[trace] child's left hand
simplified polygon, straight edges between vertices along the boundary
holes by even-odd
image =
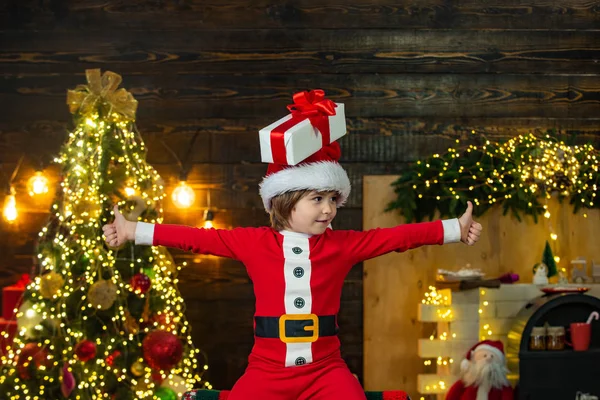
[[[473,207],[472,203],[469,200],[466,212],[458,219],[460,225],[461,233],[461,241],[468,245],[473,245],[479,240],[481,233],[482,229],[482,225],[480,223],[473,221],[472,215]]]

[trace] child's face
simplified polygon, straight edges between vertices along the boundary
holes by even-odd
[[[324,233],[325,231],[336,215],[337,211],[337,193],[333,192],[321,193],[313,191],[308,194],[299,200],[292,211],[289,222],[291,230],[295,232],[317,235]]]

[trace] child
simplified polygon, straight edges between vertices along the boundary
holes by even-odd
[[[295,167],[271,165],[260,187],[260,193],[264,204],[271,217],[271,227],[241,228],[230,230],[209,229],[128,221],[115,208],[115,222],[103,227],[107,244],[116,248],[126,241],[135,240],[136,244],[174,247],[193,252],[233,258],[243,262],[254,285],[256,304],[254,321],[255,342],[246,371],[233,388],[228,400],[331,400],[335,399],[364,400],[365,394],[358,381],[351,373],[340,355],[337,318],[344,279],[352,266],[368,259],[394,251],[403,251],[423,245],[441,244],[461,241],[472,246],[479,238],[482,226],[472,220],[472,206],[470,201],[466,213],[459,219],[401,225],[393,228],[364,231],[333,231],[330,226],[339,208],[350,194],[350,183],[346,173],[337,162],[340,156],[339,146],[335,141]]]

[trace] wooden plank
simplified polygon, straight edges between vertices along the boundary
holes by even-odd
[[[423,395],[442,394],[446,393],[458,377],[444,374],[445,375],[437,374],[418,374],[418,392]]]
[[[588,29],[598,22],[595,4],[586,0],[563,1],[559,5],[549,0],[532,0],[527,2],[519,0],[493,1],[462,0],[449,2],[443,0],[407,1],[379,0],[375,2],[367,0],[355,0],[350,3],[331,0],[318,1],[302,0],[285,3],[275,3],[265,0],[256,1],[230,0],[209,4],[201,0],[173,1],[132,0],[128,1],[106,0],[65,1],[48,3],[31,0],[21,0],[13,2],[0,13],[1,25],[13,29],[21,29],[33,26],[42,30],[67,29],[102,29],[105,25],[117,28],[150,29],[161,26],[165,29],[185,30],[194,29],[231,29],[263,27],[278,28],[302,28],[308,26],[337,29],[363,27],[417,29],[421,28],[440,29],[523,29],[527,30],[560,28],[567,29]]]
[[[445,134],[458,139],[474,130],[483,133],[488,137],[496,138],[509,137],[530,132],[541,133],[549,129],[553,129],[560,133],[577,135],[600,134],[599,125],[600,117],[591,115],[584,118],[560,118],[554,117],[542,118],[528,117],[502,118],[482,117],[469,119],[441,117],[424,120],[420,118],[390,117],[375,117],[347,116],[346,121],[349,134],[390,136],[411,134],[418,135]],[[170,135],[179,134],[193,136],[197,131],[203,134],[250,135],[256,138],[258,131],[271,121],[262,116],[230,119],[212,118],[195,119],[191,118],[183,120],[167,118],[160,121],[137,120],[138,129],[146,142],[153,136],[163,137],[163,140],[171,139]],[[44,146],[52,145],[57,147],[61,144],[53,142],[66,140],[68,130],[73,129],[71,120],[48,119],[44,120],[9,121],[3,119],[0,123],[0,146],[9,146],[13,140],[45,141]],[[235,137],[226,135],[225,139]],[[286,110],[279,112],[284,115]],[[17,141],[15,147],[21,144]]]
[[[586,118],[597,113],[600,108],[600,85],[596,76],[534,75],[507,75],[469,74],[455,75],[415,74],[313,75],[309,77],[291,74],[281,75],[219,76],[188,74],[184,75],[125,75],[124,84],[139,101],[138,119],[155,122],[160,120],[184,118],[238,118],[263,116],[268,123],[285,114],[285,108],[296,91],[317,87],[323,88],[331,99],[346,103],[346,115],[353,117],[463,117],[527,117]],[[8,123],[18,120],[68,120],[70,117],[64,104],[66,90],[84,82],[80,74],[42,76],[6,76],[0,89],[0,102]]]
[[[187,180],[188,185],[195,190],[197,200],[188,211],[204,211],[208,205],[208,195],[210,192],[211,206],[217,209],[252,209],[263,210],[264,206],[258,192],[258,186],[266,172],[266,165],[261,163],[249,163],[245,164],[194,164],[190,169]],[[352,163],[343,165],[347,172],[353,189],[346,204],[347,208],[360,208],[362,203],[362,177],[366,174],[376,175],[381,174],[400,173],[406,166],[402,163]],[[168,211],[176,210],[170,196],[171,191],[179,183],[180,167],[171,163],[166,165],[155,165],[156,169],[164,180],[167,196],[164,201],[164,209]],[[51,202],[40,203],[26,194],[26,181],[32,174],[23,172],[22,177],[13,184],[17,193],[17,201],[23,204],[24,209],[43,210],[49,209]],[[51,182],[58,182],[59,178],[57,168],[48,168],[46,174]],[[0,184],[7,184],[7,177],[0,176]],[[14,165],[5,164],[6,171],[14,170]],[[54,194],[50,193],[46,199],[51,199]],[[53,191],[55,186],[50,186]]]
[[[545,243],[550,233],[550,223],[558,237],[555,255],[560,257],[559,268],[568,268],[571,260],[583,255],[589,260],[600,259],[600,251],[596,239],[600,233],[600,209],[586,210],[587,219],[582,211],[574,215],[568,203],[561,204],[554,198],[547,203],[552,217],[536,224],[529,218],[519,222],[514,218],[502,216],[501,207],[494,208],[479,219],[484,228],[480,242],[476,246],[468,247],[461,244],[442,246],[429,246],[402,253],[391,253],[364,263],[364,322],[365,330],[364,367],[366,388],[390,388],[398,382],[399,376],[414,384],[417,374],[424,372],[414,344],[420,339],[428,339],[421,332],[422,328],[413,319],[423,296],[424,289],[435,282],[437,268],[456,270],[470,263],[473,268],[481,268],[491,278],[510,272],[519,274],[522,282],[532,282],[532,267],[541,257]],[[399,216],[383,213],[384,205],[394,197],[393,191],[385,188],[398,177],[379,176],[375,177],[366,176],[364,186],[364,228],[393,226],[404,222]],[[470,304],[453,306],[456,319],[460,319],[458,311]],[[467,314],[478,319],[477,306]],[[408,385],[411,396],[416,395],[416,387]],[[460,340],[450,340],[451,345],[463,345]]]
[[[88,68],[108,68],[122,74],[151,73],[183,74],[181,73],[230,75],[240,73],[266,73],[319,74],[326,70],[329,74],[388,73],[526,73],[537,71],[543,74],[594,74],[598,72],[597,60],[600,52],[600,31],[533,31],[524,35],[522,31],[490,30],[445,30],[359,29],[325,30],[320,29],[278,30],[271,29],[190,31],[182,30],[167,32],[162,29],[136,31],[107,29],[99,31],[85,30],[76,34],[72,31],[49,32],[36,30],[3,32],[4,43],[0,56],[0,72],[7,74],[42,74],[65,73],[78,74]]]
[[[467,122],[456,119],[363,118],[351,117],[347,119],[348,135],[339,140],[342,150],[342,162],[407,162],[426,157],[433,153],[441,153],[454,146],[457,139],[463,142],[477,139],[483,134],[490,140],[500,140],[531,132],[543,136],[550,128],[564,135],[565,140],[572,140],[574,144],[591,143],[600,148],[600,119],[572,119],[520,118],[472,119]],[[183,162],[195,135],[199,135],[189,156],[188,163],[231,163],[260,162],[260,153],[257,132],[266,123],[264,119],[241,119],[237,120],[207,119],[205,120],[167,121],[157,124],[140,121],[138,127],[148,149],[147,160],[152,165],[177,163],[177,158]],[[46,166],[59,151],[70,127],[69,123],[58,121],[20,121],[12,124],[0,122],[0,160],[5,163],[16,163],[23,154],[20,149],[28,148],[22,177],[27,175],[41,162]],[[474,130],[476,135],[470,134]]]

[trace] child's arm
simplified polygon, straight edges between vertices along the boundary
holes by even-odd
[[[111,247],[116,248],[128,241],[134,241],[138,245],[148,245],[172,247],[196,253],[227,257],[239,260],[243,249],[248,247],[252,234],[242,227],[232,230],[222,230],[197,228],[180,225],[158,224],[152,224],[141,222],[127,221],[115,206],[115,218],[114,222],[103,227],[106,242]]]
[[[201,254],[207,254],[241,260],[243,250],[251,246],[249,242],[251,235],[247,235],[248,228],[238,228],[230,230],[212,229],[199,228],[181,225],[165,224],[154,224],[138,222],[135,233],[135,244],[142,245],[165,246]]]
[[[482,229],[481,225],[472,219],[472,205],[470,201],[467,210],[459,219],[441,220],[430,222],[407,224],[401,225],[391,228],[379,228],[366,231],[337,231],[343,236],[344,245],[352,256],[353,264],[394,251],[400,252],[425,245],[439,245],[461,241],[469,245],[473,245],[478,241]]]

